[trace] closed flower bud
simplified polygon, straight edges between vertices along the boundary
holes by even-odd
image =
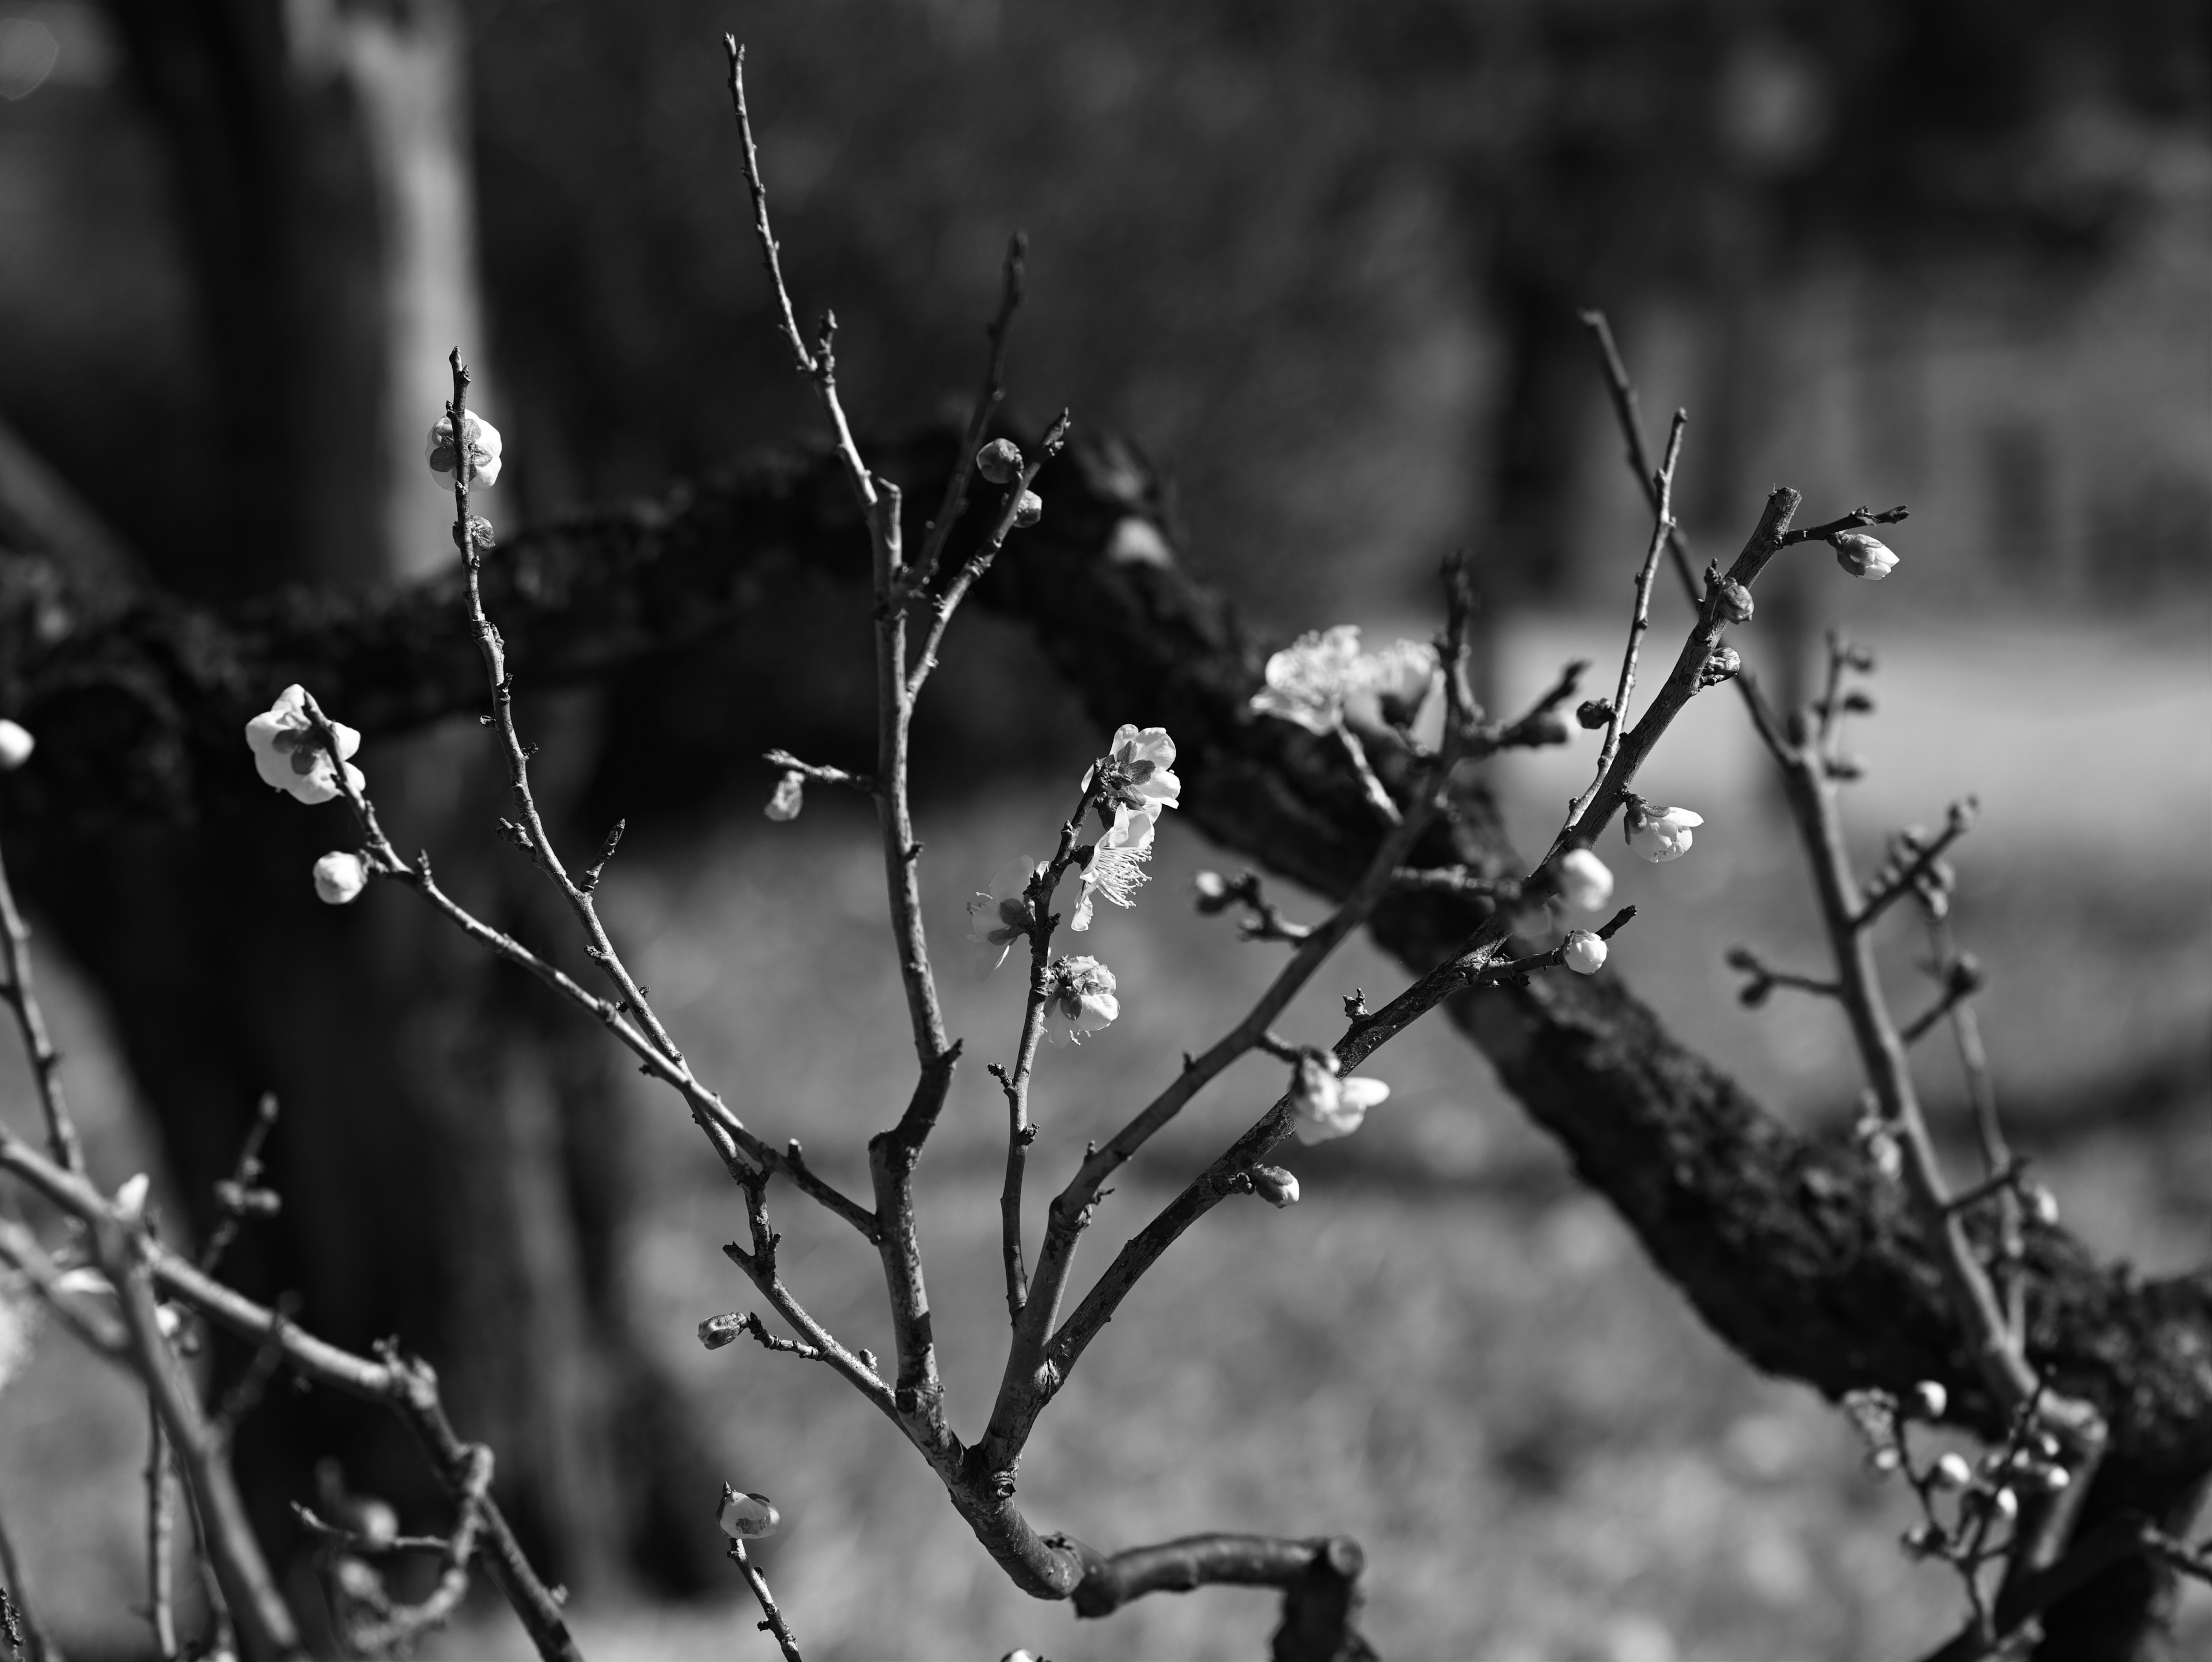
[[[1719,615],[1730,624],[1742,624],[1749,622],[1754,614],[1754,603],[1750,590],[1740,582],[1729,581],[1722,584],[1718,606]]]
[[[313,883],[318,898],[326,904],[344,905],[357,898],[367,885],[368,867],[357,853],[340,850],[328,853],[317,861],[313,868]]]
[[[1901,1456],[1898,1448],[1893,1445],[1884,1445],[1873,1448],[1867,1456],[1867,1465],[1877,1476],[1886,1476],[1896,1471],[1901,1463]]]
[[[1597,698],[1584,701],[1577,707],[1576,716],[1578,725],[1586,730],[1597,730],[1604,728],[1612,717],[1613,707],[1609,699]]]
[[[1572,972],[1586,976],[1593,974],[1606,962],[1608,953],[1607,942],[1594,932],[1575,928],[1568,933],[1563,953],[1563,961]]]
[[[766,817],[774,821],[787,822],[798,817],[802,809],[805,776],[793,770],[783,774],[763,811]]]
[[[1966,1488],[1972,1480],[1972,1469],[1963,1457],[1955,1452],[1946,1452],[1936,1461],[1930,1473],[1931,1481],[1939,1488],[1955,1490]]]
[[[717,1518],[718,1525],[725,1534],[736,1540],[756,1538],[773,1534],[780,1525],[780,1515],[775,1505],[764,1495],[737,1491],[725,1484]]]
[[[2017,1519],[2019,1505],[2017,1495],[2010,1487],[1998,1488],[1989,1496],[1987,1505],[1996,1516],[2008,1522]]]
[[[1734,648],[1721,646],[1714,648],[1701,668],[1699,678],[1700,688],[1706,688],[1723,684],[1740,673],[1742,662],[1740,654]]]
[[[1042,498],[1034,491],[1025,490],[1021,494],[1015,507],[1013,522],[1016,527],[1026,528],[1037,523],[1041,518],[1042,510]]]
[[[1914,1386],[1913,1396],[1914,1406],[1920,1418],[1933,1422],[1942,1418],[1948,1406],[1948,1392],[1943,1385],[1935,1380],[1922,1380]]]
[[[1848,531],[1838,533],[1830,539],[1839,565],[1851,575],[1877,581],[1889,574],[1899,563],[1898,556],[1878,539],[1862,532]]]
[[[1006,439],[999,439],[986,444],[976,454],[975,463],[977,472],[987,480],[994,484],[1004,485],[1012,482],[1018,474],[1023,466],[1023,455],[1018,446]]]
[[[2060,1216],[2058,1203],[2055,1195],[2050,1189],[2039,1184],[2027,1184],[2026,1196],[2030,1215],[2038,1224],[2046,1227],[2056,1227]]]
[[[2071,1474],[2065,1467],[2055,1464],[2039,1464],[2033,1469],[2033,1480],[2047,1493],[2057,1493],[2070,1486]]]
[[[11,771],[23,765],[29,758],[35,746],[33,736],[24,728],[13,720],[0,718],[0,771]]]
[[[114,1196],[115,1208],[122,1221],[134,1225],[143,1218],[150,1185],[149,1174],[142,1172],[130,1177],[118,1188]]]
[[[502,441],[497,429],[472,411],[465,417],[465,429],[468,447],[469,484],[488,486],[495,484],[501,468]],[[441,489],[453,489],[457,460],[451,415],[441,416],[430,431],[426,458]]]
[[[708,1318],[697,1324],[697,1336],[703,1347],[710,1351],[724,1348],[734,1342],[744,1330],[744,1319],[740,1314],[731,1312]]]
[[[1554,865],[1554,875],[1562,898],[1572,907],[1587,911],[1595,910],[1605,905],[1614,887],[1614,877],[1604,862],[1589,849],[1580,847],[1564,853]]]
[[[1250,1174],[1255,1193],[1277,1208],[1285,1208],[1296,1203],[1300,1197],[1300,1184],[1295,1175],[1279,1166],[1263,1165],[1252,1167]]]
[[[1231,885],[1219,872],[1203,868],[1194,876],[1193,886],[1197,908],[1203,914],[1212,915],[1224,909],[1231,900]]]

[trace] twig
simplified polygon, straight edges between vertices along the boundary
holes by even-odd
[[[787,772],[797,773],[811,782],[848,787],[870,797],[876,794],[877,787],[874,780],[867,775],[853,773],[833,766],[809,764],[778,747],[764,753],[764,760]]]
[[[1295,946],[1310,938],[1313,927],[1291,922],[1279,905],[1267,896],[1263,879],[1249,868],[1232,880],[1212,872],[1200,874],[1195,908],[1201,916],[1218,916],[1233,906],[1242,906],[1249,915],[1238,924],[1238,939],[1246,941],[1275,941]],[[1394,883],[1400,886],[1413,886],[1411,880],[1427,876],[1402,868],[1393,874]]]
[[[750,1560],[741,1539],[731,1537],[726,1555],[738,1566],[761,1608],[764,1618],[758,1625],[760,1630],[770,1633],[775,1640],[786,1662],[803,1662],[796,1638],[773,1598],[762,1572]]]
[[[1854,928],[1866,929],[1894,902],[1916,891],[1923,878],[1934,870],[1948,849],[1971,830],[1978,812],[1978,799],[1970,795],[1949,806],[1943,830],[1921,847],[1912,859],[1879,875],[1852,920]]]
[[[1663,461],[1654,478],[1655,521],[1648,549],[1635,581],[1635,600],[1626,637],[1616,693],[1612,703],[1593,779],[1572,807],[1567,819],[1571,831],[1601,788],[1620,750],[1621,737],[1632,704],[1641,641],[1648,628],[1651,588],[1658,561],[1672,527],[1672,485],[1686,422],[1686,412],[1677,410],[1671,425]]]
[[[0,859],[0,957],[4,957],[7,980],[0,992],[14,1013],[33,1073],[34,1081],[45,1117],[49,1148],[57,1161],[72,1172],[84,1170],[82,1146],[70,1114],[59,1074],[60,1058],[52,1044],[35,994],[30,947],[31,934],[17,907],[3,859]]]
[[[245,1215],[274,1215],[276,1196],[258,1185],[262,1171],[260,1152],[278,1116],[278,1100],[273,1093],[264,1093],[258,1101],[255,1118],[242,1145],[230,1179],[216,1184],[214,1193],[222,1216],[202,1251],[199,1267],[212,1275],[234,1241]]]
[[[153,1629],[157,1654],[162,1662],[173,1662],[179,1648],[174,1615],[172,1551],[174,1520],[169,1450],[160,1413],[149,1397],[148,1408],[149,1442],[145,1481],[147,1494],[147,1534],[146,1545],[149,1622]]]
[[[468,1448],[455,1530],[443,1543],[443,1562],[437,1581],[424,1599],[411,1604],[385,1604],[372,1621],[354,1620],[341,1600],[333,1599],[345,1644],[355,1652],[373,1655],[407,1647],[424,1634],[447,1622],[459,1608],[470,1586],[469,1568],[483,1524],[494,1464],[489,1449],[479,1445]]]
[[[1598,309],[1580,312],[1578,320],[1590,331],[1601,356],[1601,370],[1626,447],[1626,458],[1632,471],[1657,506],[1650,484],[1657,472],[1643,434],[1638,394],[1620,355],[1606,314]],[[1686,597],[1694,606],[1699,600],[1692,557],[1686,540],[1678,527],[1668,527],[1668,545],[1673,564]]]

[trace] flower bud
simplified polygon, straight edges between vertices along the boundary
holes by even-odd
[[[0,772],[15,770],[28,760],[35,746],[33,736],[24,728],[13,720],[0,718]]]
[[[1042,508],[1042,499],[1035,491],[1024,490],[1021,494],[1015,507],[1013,523],[1016,527],[1024,528],[1034,526],[1041,519]]]
[[[1941,1549],[1942,1536],[1933,1526],[1924,1524],[1916,1525],[1905,1531],[1900,1541],[1907,1554],[1915,1557],[1923,1558],[1934,1555]]]
[[[148,1173],[139,1172],[126,1179],[118,1188],[114,1196],[115,1208],[121,1220],[127,1224],[136,1225],[143,1217],[150,1186],[150,1180]]]
[[[1878,581],[1887,575],[1899,564],[1898,556],[1877,539],[1863,532],[1845,531],[1830,538],[1839,565],[1851,575]]]
[[[1584,701],[1577,707],[1576,716],[1578,724],[1585,730],[1600,730],[1606,727],[1613,714],[1610,700],[1597,698]]]
[[[1933,1380],[1923,1380],[1915,1385],[1913,1393],[1914,1405],[1919,1417],[1931,1422],[1942,1419],[1948,1406],[1948,1393],[1943,1385]]]
[[[1902,1462],[1900,1452],[1894,1445],[1884,1445],[1871,1449],[1867,1455],[1867,1465],[1876,1476],[1886,1476],[1896,1471]]]
[[[1250,1172],[1255,1193],[1277,1208],[1285,1208],[1296,1203],[1300,1198],[1300,1184],[1295,1175],[1279,1166],[1263,1165],[1253,1166]]]
[[[1672,861],[1688,852],[1693,843],[1693,828],[1703,824],[1701,816],[1686,808],[1655,806],[1632,796],[1624,811],[1623,832],[1632,851],[1648,861],[1658,863]]]
[[[1569,930],[1563,951],[1564,963],[1573,972],[1585,976],[1593,974],[1603,965],[1608,954],[1608,942],[1594,932],[1578,929]]]
[[[473,411],[465,417],[465,435],[467,444],[468,484],[489,487],[495,484],[501,468],[502,441],[497,429]],[[428,462],[441,489],[453,489],[457,462],[451,413],[441,417],[430,432],[427,450]]]
[[[781,1525],[780,1513],[765,1495],[736,1491],[726,1483],[717,1519],[719,1526],[725,1534],[736,1540],[762,1537],[774,1533]]]
[[[2069,1487],[2071,1482],[2071,1473],[2063,1465],[2040,1464],[2032,1469],[2034,1480],[2046,1493],[2058,1493]]]
[[[1700,689],[1722,685],[1740,673],[1741,667],[1741,655],[1734,648],[1721,645],[1711,651],[1698,674]]]
[[[976,471],[988,481],[994,484],[1004,485],[1012,482],[1023,467],[1023,455],[1018,446],[1003,437],[986,444],[977,453],[975,460]]]
[[[1596,910],[1604,905],[1613,892],[1615,881],[1610,869],[1588,848],[1577,848],[1564,853],[1554,865],[1554,875],[1561,895],[1569,905],[1583,910]]]
[[[366,886],[368,870],[358,854],[338,849],[326,854],[315,862],[313,871],[314,886],[318,898],[326,904],[344,905],[357,898]]]
[[[1966,1488],[1972,1482],[1972,1470],[1968,1462],[1956,1452],[1945,1452],[1936,1463],[1930,1472],[1931,1481],[1939,1488],[1954,1490]]]
[[[697,1336],[703,1347],[710,1351],[724,1348],[734,1342],[744,1330],[744,1318],[738,1313],[729,1312],[708,1318],[697,1324]]]
[[[2029,1214],[2037,1223],[2045,1227],[2056,1227],[2060,1216],[2058,1203],[2054,1192],[2042,1184],[2032,1184],[2027,1186],[2026,1196]]]
[[[1198,910],[1209,915],[1218,912],[1228,904],[1231,897],[1231,886],[1227,880],[1218,872],[1210,869],[1202,869],[1194,875],[1193,886]]]
[[[1754,603],[1750,590],[1740,582],[1729,581],[1722,584],[1718,606],[1719,615],[1727,622],[1733,624],[1742,624],[1749,622],[1754,614]]]
[[[1988,1497],[1987,1506],[1998,1517],[2008,1522],[2016,1519],[2019,1512],[2019,1501],[2016,1494],[2010,1487],[1998,1488]]]
[[[790,770],[783,774],[763,811],[767,818],[774,821],[787,822],[798,817],[803,807],[804,775],[795,770]]]

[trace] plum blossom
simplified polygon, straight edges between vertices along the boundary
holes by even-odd
[[[784,772],[763,810],[765,816],[773,821],[787,822],[798,817],[803,807],[805,776],[795,770]]]
[[[1887,576],[1899,563],[1899,556],[1877,539],[1861,531],[1840,532],[1830,539],[1839,565],[1850,575],[1871,581],[1879,581]]]
[[[134,1225],[143,1220],[150,1187],[150,1178],[147,1173],[139,1172],[125,1180],[115,1193],[114,1202],[117,1215],[124,1223]]]
[[[1119,1017],[1115,977],[1102,962],[1088,955],[1060,958],[1048,968],[1045,1012],[1048,1033],[1054,1044],[1081,1042],[1085,1035],[1102,1031]]]
[[[1359,1129],[1369,1109],[1386,1099],[1391,1089],[1388,1084],[1373,1079],[1340,1077],[1339,1062],[1332,1053],[1306,1052],[1295,1065],[1290,1096],[1294,1114],[1293,1131],[1300,1141],[1310,1144],[1346,1136]]]
[[[1280,1210],[1295,1204],[1300,1197],[1300,1183],[1294,1174],[1281,1167],[1267,1165],[1253,1166],[1250,1172],[1254,1193]]]
[[[1438,665],[1436,649],[1430,644],[1401,638],[1372,654],[1364,654],[1359,663],[1358,677],[1364,689],[1376,697],[1385,720],[1401,726],[1411,726],[1417,719],[1434,685]]]
[[[1359,631],[1355,625],[1340,625],[1328,630],[1304,634],[1290,647],[1272,654],[1265,668],[1265,688],[1251,699],[1249,708],[1257,714],[1272,715],[1324,734],[1341,727],[1345,698],[1360,690]]]
[[[1028,937],[1036,921],[1035,910],[1027,896],[1028,886],[1042,868],[1041,864],[1024,855],[1006,861],[993,875],[988,891],[976,892],[966,906],[972,922],[969,938],[975,945],[981,967],[986,974],[1002,965],[1016,941]]]
[[[35,746],[35,740],[29,731],[13,720],[0,717],[0,772],[12,771],[24,764],[29,758]]]
[[[781,1523],[780,1513],[769,1498],[762,1495],[740,1492],[725,1483],[717,1519],[720,1529],[731,1538],[740,1541],[768,1536],[775,1532]]]
[[[1631,850],[1647,861],[1659,863],[1672,861],[1688,852],[1693,843],[1693,828],[1703,824],[1702,816],[1686,808],[1653,806],[1638,798],[1632,798],[1625,807],[1623,825],[1624,834]]]
[[[1172,770],[1176,753],[1176,744],[1164,728],[1143,728],[1124,723],[1115,732],[1102,770],[1094,770],[1091,782],[1098,786],[1098,800],[1106,807],[1131,809],[1156,818],[1162,810],[1178,807],[1181,782]]]
[[[1608,944],[1603,938],[1591,931],[1575,929],[1568,932],[1563,952],[1563,961],[1571,971],[1585,976],[1594,974],[1605,962],[1608,954]]]
[[[318,898],[326,904],[344,905],[357,898],[365,888],[368,874],[368,867],[357,853],[340,850],[328,853],[317,861],[313,868],[313,883]]]
[[[1076,932],[1087,931],[1092,920],[1095,899],[1101,897],[1122,908],[1133,907],[1134,891],[1149,879],[1141,868],[1151,855],[1155,829],[1155,815],[1124,807],[1116,810],[1113,825],[1091,849],[1081,874],[1081,893],[1069,927]]]
[[[473,487],[495,485],[502,466],[502,441],[496,429],[473,411],[465,417],[465,431],[468,446],[469,484]],[[441,488],[453,489],[456,457],[451,414],[442,415],[429,431],[426,457]]]
[[[327,801],[341,794],[331,756],[316,735],[306,710],[307,693],[296,684],[284,689],[272,707],[247,723],[245,734],[262,780],[309,806]],[[359,732],[335,721],[330,722],[348,782],[357,793],[366,788],[365,776],[349,761],[361,745]]]
[[[1615,887],[1613,876],[1604,862],[1588,848],[1576,848],[1562,855],[1555,864],[1554,874],[1560,894],[1570,906],[1589,912],[1603,907]]]

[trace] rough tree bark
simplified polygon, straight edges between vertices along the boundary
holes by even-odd
[[[1990,1432],[1991,1409],[1958,1343],[1936,1269],[1894,1193],[1847,1147],[1809,1141],[1765,1111],[1718,1069],[1675,1041],[1614,974],[1541,980],[1461,999],[1449,1012],[1534,1118],[1555,1135],[1716,1333],[1753,1365],[1827,1391],[1943,1379],[1961,1422]],[[219,612],[148,594],[111,624],[39,632],[33,600],[53,588],[42,563],[0,560],[0,703],[42,734],[41,750],[19,781],[27,832],[46,845],[93,828],[195,819],[230,823],[254,787],[238,745],[238,727],[275,687],[304,675],[326,706],[372,734],[398,733],[477,703],[479,672],[450,575],[377,600],[293,593]],[[1226,604],[1164,552],[1157,484],[1135,454],[1111,441],[1077,446],[1043,482],[1047,518],[1002,557],[978,598],[1029,625],[1101,721],[1162,721],[1178,737],[1186,814],[1221,843],[1318,892],[1340,892],[1369,855],[1376,831],[1360,787],[1331,749],[1291,726],[1246,715],[1262,654]],[[866,543],[832,464],[769,458],[645,506],[579,516],[513,539],[487,569],[486,594],[525,686],[581,681],[707,637],[754,606],[771,579],[800,570],[857,583]],[[2031,1353],[2065,1390],[2093,1400],[2112,1420],[2113,1448],[2094,1490],[2089,1520],[2129,1509],[2185,1525],[2212,1466],[2212,1278],[2200,1273],[2150,1281],[2100,1265],[2063,1230],[2030,1231]],[[2042,1662],[2158,1656],[2170,1580],[2135,1562],[2101,1575],[2052,1610]],[[1475,904],[1425,892],[1400,896],[1376,916],[1374,933],[1411,968],[1431,965],[1480,919]],[[1489,801],[1471,785],[1421,853],[1426,862],[1519,871]],[[942,437],[870,451],[919,503],[951,459]]]

